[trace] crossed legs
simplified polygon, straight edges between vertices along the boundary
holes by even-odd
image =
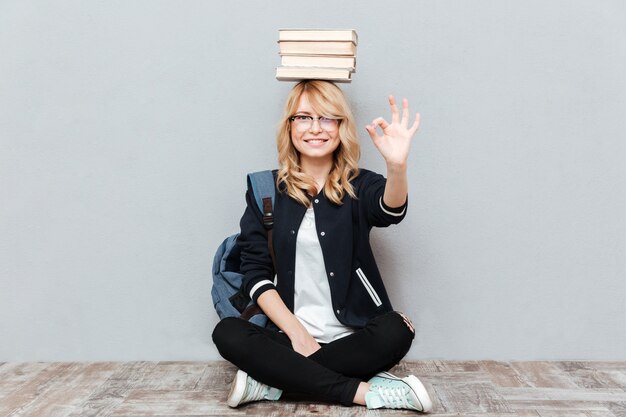
[[[414,337],[414,333],[400,313],[391,312],[372,319],[363,329],[336,341],[324,345],[312,355],[306,357],[294,351],[288,338],[284,333],[260,327],[238,318],[227,318],[220,321],[213,332],[213,340],[222,356],[255,379],[270,386],[281,389],[288,394],[303,395],[316,400],[339,403],[346,405],[352,405],[360,383],[367,380],[379,372],[388,370],[400,361],[407,353]]]

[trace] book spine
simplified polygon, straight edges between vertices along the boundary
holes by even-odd
[[[354,70],[356,62],[355,58],[351,57],[333,56],[313,56],[291,55],[283,55],[281,58],[281,65],[289,67],[321,67],[344,68],[351,70]]]
[[[277,76],[286,77],[315,78],[340,79],[350,79],[351,75],[350,71],[344,68],[323,68],[301,67],[277,67],[276,72]]]
[[[309,30],[287,29],[279,30],[279,41],[348,41],[357,44],[358,40],[358,36],[354,30]]]
[[[312,55],[355,56],[356,50],[356,45],[351,42],[319,42],[297,41],[279,41],[279,49],[281,55],[288,55],[301,54]]]

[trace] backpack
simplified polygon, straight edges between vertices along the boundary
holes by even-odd
[[[253,303],[249,296],[241,291],[243,276],[240,272],[240,259],[241,249],[237,243],[238,233],[226,238],[218,248],[214,256],[213,265],[213,284],[211,292],[213,304],[220,319],[227,317],[241,317],[264,328],[269,320],[257,305]],[[270,170],[248,174],[247,179],[249,187],[252,191],[258,208],[263,216],[263,223],[268,232],[268,245],[273,264],[275,265],[272,243],[273,211],[275,196],[274,176]]]

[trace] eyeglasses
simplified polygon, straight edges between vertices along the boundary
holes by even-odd
[[[336,129],[338,125],[340,119],[334,119],[326,117],[315,117],[308,115],[293,115],[289,119],[294,125],[296,130],[300,132],[306,131],[312,128],[314,121],[318,121],[320,128],[325,131],[332,131]]]

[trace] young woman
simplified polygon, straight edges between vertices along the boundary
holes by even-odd
[[[369,408],[403,408],[426,412],[433,406],[422,383],[414,376],[400,378],[386,372],[400,361],[408,351],[414,337],[414,326],[404,314],[393,311],[370,247],[369,232],[373,226],[384,227],[400,222],[407,212],[407,161],[411,140],[418,128],[419,113],[411,126],[407,99],[403,100],[401,113],[392,95],[388,98],[392,115],[391,124],[380,116],[365,128],[387,164],[387,178],[358,167],[360,149],[353,117],[343,92],[332,82],[308,80],[297,84],[289,94],[277,136],[280,169],[275,174],[277,191],[274,208],[273,247],[275,256],[276,280],[262,218],[250,189],[246,193],[247,207],[240,223],[241,270],[244,275],[243,289],[267,315],[274,326],[262,328],[239,318],[226,318],[219,322],[213,333],[213,339],[221,355],[239,368],[227,402],[232,408],[251,401],[279,399],[283,392],[322,401],[365,405]]]

